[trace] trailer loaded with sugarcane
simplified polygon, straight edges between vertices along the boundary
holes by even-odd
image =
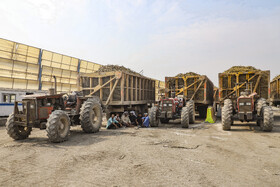
[[[249,122],[256,121],[257,125],[264,131],[271,131],[273,128],[273,113],[272,109],[268,104],[270,96],[269,90],[270,86],[270,71],[262,71],[250,66],[249,67],[239,66],[234,66],[228,70],[223,73],[219,73],[219,87],[220,103],[222,106],[222,122],[223,130],[230,130],[232,125],[235,120],[238,120],[242,122]]]
[[[93,73],[85,74],[81,74],[79,79],[80,91],[82,91],[84,96],[99,103],[104,113],[106,113],[107,119],[113,113],[123,113],[124,111],[131,110],[143,113],[148,111],[148,107],[155,103],[155,81],[151,79],[136,73],[127,71],[122,71],[122,69],[115,71],[110,71],[110,69],[106,69],[106,70]]]
[[[188,128],[190,123],[191,124],[195,122],[195,112],[198,112],[200,116],[204,118],[206,116],[208,105],[213,106],[213,83],[209,80],[207,76],[203,75],[199,75],[195,73],[190,72],[185,74],[179,74],[174,77],[165,77],[165,97],[162,97],[159,103],[159,106],[152,108],[150,114],[151,122],[151,126],[158,126],[159,121],[162,123],[167,123],[171,120],[177,119],[181,119],[181,126],[184,128]]]
[[[270,86],[271,91],[270,98],[270,105],[273,106],[279,106],[280,104],[280,75],[277,76],[271,81]]]

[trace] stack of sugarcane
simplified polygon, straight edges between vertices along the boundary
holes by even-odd
[[[199,74],[192,72],[188,72],[186,73],[180,73],[175,76],[175,77],[179,77],[192,76],[199,75]]]
[[[279,79],[280,79],[280,74],[276,76],[275,76],[273,80],[273,81]]]
[[[115,65],[103,65],[105,66],[101,66],[97,72],[104,72],[119,71],[126,72],[131,74],[140,75],[141,77],[141,74],[134,71],[130,69],[123,66]]]
[[[234,66],[229,69],[223,72],[226,73],[231,73],[246,72],[254,72],[259,71],[261,70],[254,68],[256,67],[248,66]]]

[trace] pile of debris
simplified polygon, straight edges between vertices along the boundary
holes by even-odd
[[[254,72],[259,71],[261,70],[254,68],[256,67],[250,66],[234,66],[229,69],[223,72],[226,73],[231,73],[246,72]]]
[[[176,77],[181,77],[190,76],[194,76],[199,75],[199,74],[192,72],[189,72],[185,73],[180,73],[175,76]]]
[[[273,78],[273,81],[279,79],[280,79],[280,74],[276,76]]]
[[[101,66],[97,71],[98,72],[104,72],[119,71],[126,72],[132,74],[142,76],[141,74],[134,71],[130,69],[123,66],[115,65],[103,65],[105,66]]]

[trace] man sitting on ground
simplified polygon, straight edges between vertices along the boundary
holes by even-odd
[[[117,115],[113,118],[118,122],[118,126],[121,127],[122,127],[121,118],[120,120],[120,115],[119,114],[115,114]]]
[[[121,119],[123,125],[127,127],[131,127],[132,126],[131,123],[129,116],[127,111],[125,111],[122,116]]]
[[[143,127],[144,127],[148,128],[149,126],[149,121],[150,121],[149,117],[147,113],[145,113],[143,119],[142,117],[143,121]]]
[[[136,118],[137,118],[134,111],[131,111],[129,117],[130,120],[132,125],[136,126],[137,125],[136,122]]]
[[[115,116],[116,115],[112,114],[107,123],[106,129],[115,129],[119,128],[119,125],[117,120],[115,120]]]
[[[143,122],[142,115],[143,114],[139,113],[138,114],[136,121],[138,127],[143,127]]]

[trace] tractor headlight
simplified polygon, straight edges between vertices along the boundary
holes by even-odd
[[[167,104],[163,104],[163,106],[167,106]]]
[[[172,106],[172,104],[169,104],[169,106]]]
[[[251,106],[251,103],[247,102],[249,103],[246,103],[247,106]]]
[[[245,103],[239,103],[240,106],[244,106]]]

